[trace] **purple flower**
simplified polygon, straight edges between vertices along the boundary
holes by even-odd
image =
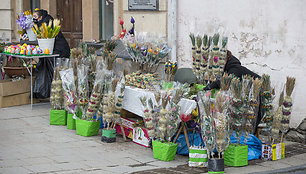
[[[135,21],[133,17],[131,15],[131,21],[130,21],[133,25],[135,22]]]
[[[134,35],[134,27],[133,27],[129,30],[129,34]]]

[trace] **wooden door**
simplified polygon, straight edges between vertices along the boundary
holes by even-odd
[[[69,44],[71,49],[72,48],[77,47],[79,42],[81,41],[83,37],[82,30],[82,0],[57,0],[57,18],[61,20],[61,24],[62,24],[61,30],[64,36]]]

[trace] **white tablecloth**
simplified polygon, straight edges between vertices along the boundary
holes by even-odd
[[[153,104],[157,104],[153,92],[148,90],[142,89],[135,87],[130,86],[126,86],[125,88],[123,104],[123,109],[124,109],[139,116],[144,117],[143,112],[144,108],[139,98],[140,97],[146,96],[148,100],[150,98],[151,98],[153,102]],[[191,100],[183,98],[178,104],[181,106],[181,113],[189,114],[193,111],[192,110],[196,108],[196,102],[193,100]]]

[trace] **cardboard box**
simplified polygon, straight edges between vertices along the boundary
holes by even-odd
[[[20,105],[29,104],[31,103],[30,96],[30,92],[28,92],[26,93],[13,95],[7,96],[0,96],[0,108],[8,107],[12,106],[16,106]],[[34,99],[33,102],[34,104]]]
[[[285,143],[283,142],[284,143],[270,144],[262,144],[262,159],[269,160],[273,161],[285,158]]]
[[[140,145],[145,147],[149,147],[149,143],[150,139],[147,132],[147,129],[139,127],[135,127],[133,130],[133,142]]]
[[[131,138],[129,139],[133,139],[133,124],[136,122],[130,119],[121,117],[122,125],[125,132],[126,137]],[[116,124],[115,128],[117,133],[121,134],[122,136],[122,133],[121,128],[119,124]]]
[[[28,77],[26,79],[13,82],[12,79],[4,80],[0,80],[0,96],[8,96],[30,92],[31,88],[30,83],[31,83],[31,79],[32,78]],[[33,77],[33,81],[34,83],[34,79]]]

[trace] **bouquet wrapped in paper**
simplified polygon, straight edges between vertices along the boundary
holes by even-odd
[[[56,66],[54,70],[53,80],[51,86],[51,91],[50,100],[51,104],[55,110],[60,110],[64,108],[64,103],[62,83],[62,82],[59,71],[60,72],[63,69],[62,62],[61,58],[57,58],[56,61]]]
[[[67,105],[67,110],[71,113],[73,114],[74,119],[76,119],[77,103],[78,105],[77,99],[78,101],[77,94],[75,83],[76,83],[75,81],[73,68],[69,68],[59,72],[62,80],[62,85],[63,89],[65,92],[64,99],[66,107]]]
[[[243,133],[243,125],[244,117],[243,110],[242,105],[243,107],[242,94],[242,82],[236,77],[232,79],[231,86],[231,90],[233,94],[233,97],[231,101],[230,113],[231,119],[231,132],[232,132],[236,133],[234,135],[237,139],[237,141],[238,145],[240,141],[239,141]]]
[[[272,140],[272,144],[274,143],[281,142],[280,139],[279,134],[281,126],[282,114],[282,106],[284,99],[284,91],[282,91],[280,95],[279,100],[278,107],[275,113],[274,114],[273,118],[271,134]]]
[[[94,119],[94,115],[97,113],[102,95],[101,96],[102,92],[104,80],[104,67],[102,61],[100,60],[96,66],[97,66],[96,69],[97,69],[94,83],[92,92],[91,93],[91,97],[90,95],[88,106],[85,117],[86,120],[92,120]],[[101,116],[102,115],[97,114],[96,120],[98,120]]]
[[[247,140],[251,133],[252,134],[253,134],[254,128],[254,122],[256,119],[256,117],[254,117],[253,111],[250,105],[249,106],[250,93],[252,85],[252,77],[247,75],[242,77],[242,86],[243,90],[242,94],[243,104],[243,110],[245,117],[244,125],[245,129],[245,138],[244,142],[246,145]]]
[[[78,87],[78,100],[79,106],[82,112],[82,119],[86,119],[86,113],[88,105],[89,99],[89,95],[88,78],[88,65],[86,59],[81,59],[77,68]]]
[[[227,109],[229,105],[230,100],[229,96],[225,93],[221,91],[217,93],[216,97],[214,113],[215,126],[216,138],[216,150],[217,148],[219,158],[221,158],[221,154],[225,151],[230,142],[229,125],[229,120],[228,111]]]
[[[205,143],[205,145],[208,151],[208,157],[213,156],[213,152],[216,146],[216,136],[214,120],[212,111],[213,107],[212,108],[213,102],[210,98],[210,92],[205,93],[201,92],[199,94],[198,92],[199,106],[201,113],[201,117],[202,123],[201,125],[202,137]]]
[[[263,74],[262,77],[263,81],[262,86],[263,91],[261,94],[262,106],[263,114],[262,122],[266,124],[266,126],[262,131],[262,132],[267,139],[261,141],[266,141],[270,143],[271,139],[271,133],[273,117],[273,110],[272,101],[274,97],[273,91],[271,87],[270,75]]]

